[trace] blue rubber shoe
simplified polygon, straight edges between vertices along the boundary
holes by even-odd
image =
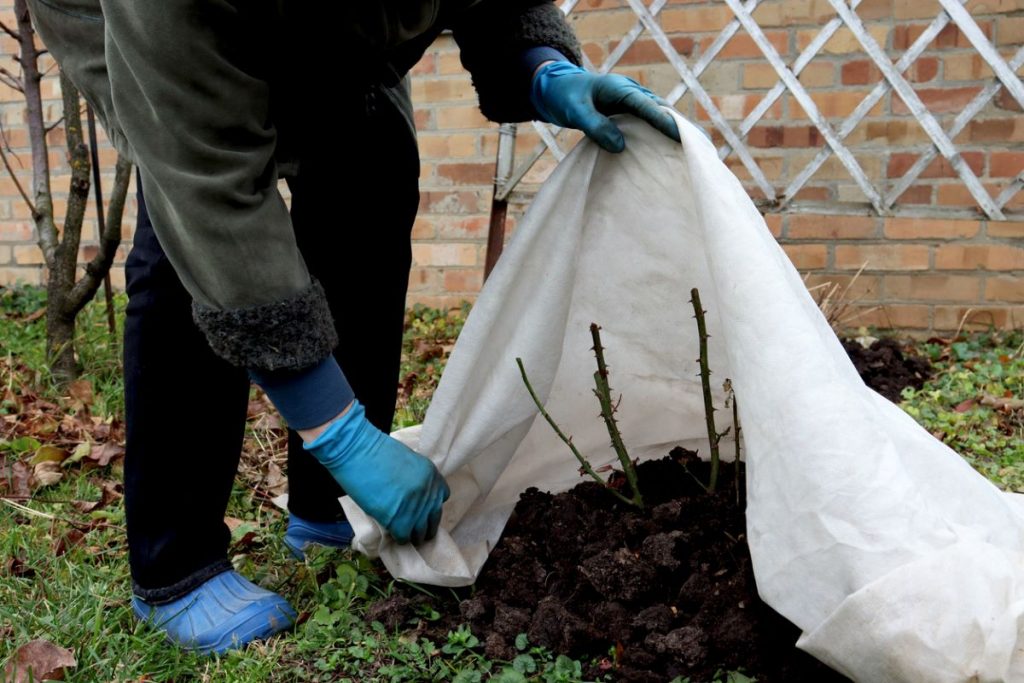
[[[305,559],[305,548],[312,543],[336,548],[348,548],[354,536],[353,530],[348,521],[333,522],[311,522],[290,514],[284,542],[294,556],[300,560]]]
[[[291,605],[282,597],[251,582],[235,571],[227,571],[216,575],[183,597],[169,603],[152,605],[134,595],[132,602],[134,613],[140,619],[165,632],[168,640],[184,648],[208,654],[215,653],[220,654],[232,649],[242,649],[250,642],[263,639],[293,626],[297,615]]]

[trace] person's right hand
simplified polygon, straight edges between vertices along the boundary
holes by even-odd
[[[304,445],[328,470],[361,509],[380,523],[398,543],[420,543],[435,536],[441,519],[442,506],[450,494],[447,483],[431,461],[375,427],[366,419],[364,407],[355,399],[349,409],[312,441]]]

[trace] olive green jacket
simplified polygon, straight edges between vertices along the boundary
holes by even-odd
[[[193,300],[193,314],[215,351],[236,365],[267,370],[308,367],[328,355],[338,340],[322,289],[311,279],[297,247],[287,208],[277,189],[277,181],[299,162],[291,143],[300,127],[325,124],[312,118],[310,85],[335,79],[339,90],[379,87],[408,120],[408,130],[396,134],[415,134],[407,73],[442,30],[450,27],[479,96],[482,113],[494,121],[523,121],[537,116],[529,102],[529,84],[516,74],[515,61],[527,48],[550,46],[579,64],[579,46],[560,10],[545,0],[389,0],[324,3],[302,0],[28,0],[35,26],[47,47],[99,115],[115,148],[140,166],[149,211],[160,242]],[[309,64],[304,45],[336,46],[336,64]]]

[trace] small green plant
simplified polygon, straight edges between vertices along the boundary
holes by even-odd
[[[559,437],[569,448],[580,464],[582,472],[590,476],[623,502],[642,509],[644,505],[638,482],[635,463],[630,457],[621,437],[614,414],[617,410],[618,403],[612,401],[607,367],[599,332],[601,328],[595,323],[591,323],[590,327],[597,366],[597,370],[594,375],[595,386],[594,393],[597,397],[601,407],[601,414],[609,434],[612,446],[619,460],[633,496],[629,498],[608,485],[576,447],[571,436],[566,435],[547,411],[533,389],[521,358],[516,359],[523,381],[538,410]]]
[[[718,432],[715,424],[714,413],[716,409],[713,404],[710,381],[711,371],[709,367],[707,345],[708,335],[704,316],[706,312],[702,307],[698,289],[694,287],[691,291],[691,302],[693,306],[697,323],[699,339],[699,362],[707,432],[710,448],[710,458],[711,468],[708,483],[705,487],[708,492],[712,494],[716,491],[720,464],[720,457],[719,446],[721,439],[729,433],[730,427],[722,432]],[[739,442],[737,433],[737,469],[739,464],[738,454]],[[732,403],[735,407],[735,397]]]

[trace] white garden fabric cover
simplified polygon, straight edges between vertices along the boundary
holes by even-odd
[[[470,314],[420,430],[398,434],[435,461],[452,486],[439,538],[421,547],[394,545],[348,498],[342,501],[357,530],[359,550],[381,557],[394,576],[450,587],[474,582],[521,492],[530,485],[555,492],[579,483],[578,463],[538,414],[522,383],[514,358],[522,357],[536,390],[554,417],[596,467],[615,460],[591,390],[594,367],[588,323],[600,323],[614,392],[623,394],[619,415],[623,436],[634,457],[662,456],[675,444],[708,453],[689,290],[698,286],[708,315],[712,377],[722,407],[721,381],[729,377],[736,391],[749,476],[748,533],[756,579],[762,599],[804,630],[799,646],[857,681],[1024,681],[1021,627],[1024,610],[1024,517],[1019,507],[891,403],[865,387],[801,280],[745,192],[701,131],[680,117],[681,146],[634,119],[621,119],[628,150],[615,156],[584,140],[541,189]],[[718,412],[719,430],[729,424],[729,411]]]

